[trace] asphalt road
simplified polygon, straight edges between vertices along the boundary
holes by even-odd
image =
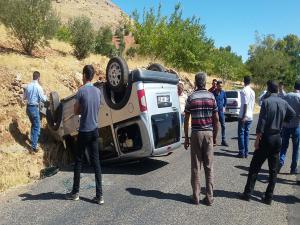
[[[52,177],[44,179],[31,185],[11,191],[0,197],[0,224],[107,224],[187,224],[240,224],[279,225],[290,224],[295,225],[300,223],[300,196],[299,185],[296,185],[296,176],[288,174],[291,155],[289,153],[287,163],[279,177],[272,206],[265,205],[259,201],[265,190],[268,177],[267,163],[265,163],[256,184],[256,189],[253,200],[249,202],[242,201],[237,198],[238,193],[243,191],[250,162],[252,155],[246,159],[239,159],[235,157],[237,153],[237,141],[236,136],[237,122],[226,123],[228,140],[230,147],[226,148],[219,146],[215,149],[215,201],[213,206],[209,207],[202,205],[196,206],[189,203],[189,197],[191,193],[190,180],[190,168],[189,151],[179,149],[169,156],[152,158],[147,159],[143,162],[108,166],[103,167],[103,181],[105,204],[101,206],[90,202],[94,195],[94,174],[87,172],[82,174],[80,195],[82,200],[76,202],[64,200],[64,194],[72,188],[72,172],[65,170]],[[253,134],[257,122],[254,122],[251,133]],[[251,135],[251,146],[253,146],[254,135]],[[204,186],[204,176],[201,180]],[[202,194],[201,199],[205,196]]]

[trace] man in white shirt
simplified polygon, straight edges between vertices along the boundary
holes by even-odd
[[[238,129],[238,140],[239,152],[237,156],[240,158],[247,158],[248,154],[249,136],[249,132],[253,118],[253,114],[255,101],[255,93],[250,86],[251,79],[249,76],[245,76],[244,79],[244,87],[241,91],[241,108],[239,116]]]

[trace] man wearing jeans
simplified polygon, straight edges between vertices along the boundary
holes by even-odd
[[[79,200],[79,196],[80,176],[82,164],[82,159],[86,149],[89,151],[92,163],[95,173],[96,192],[96,196],[93,200],[100,205],[104,203],[102,191],[101,172],[99,157],[99,153],[98,140],[99,136],[98,131],[98,118],[100,106],[101,94],[100,90],[94,86],[91,82],[94,76],[94,68],[90,65],[86,65],[83,69],[83,86],[79,90],[76,96],[76,102],[74,108],[74,113],[77,115],[81,115],[80,119],[80,123],[78,137],[78,147],[75,153],[74,181],[73,185],[73,189],[71,193],[66,194],[66,199],[73,200]]]
[[[280,161],[279,170],[281,169],[284,164],[285,159],[287,150],[289,145],[289,140],[291,136],[293,145],[292,161],[290,171],[291,174],[296,174],[298,173],[297,169],[299,154],[300,131],[300,130],[300,80],[296,82],[295,83],[294,88],[294,92],[289,93],[282,98],[287,101],[289,105],[293,108],[296,113],[296,117],[289,122],[290,123],[284,123],[282,131],[282,146],[280,154]]]
[[[221,128],[222,140],[221,145],[224,146],[228,147],[229,146],[226,141],[225,128],[225,117],[224,113],[227,102],[227,100],[225,92],[224,93],[222,84],[223,85],[222,81],[217,81],[217,88],[213,93],[215,97],[218,109],[219,123],[220,121]],[[214,144],[216,144],[215,142]]]
[[[241,107],[239,116],[238,129],[238,142],[239,152],[237,156],[237,157],[242,158],[248,158],[249,132],[253,118],[254,105],[255,101],[255,93],[250,86],[250,84],[251,80],[249,76],[245,76],[244,79],[244,87],[241,92]]]
[[[185,120],[184,124],[185,140],[184,146],[186,150],[191,144],[191,184],[193,192],[192,199],[192,203],[198,205],[200,196],[200,172],[202,164],[204,168],[206,181],[206,196],[203,201],[206,205],[211,206],[214,200],[213,197],[213,141],[217,137],[218,121],[218,114],[217,105],[213,94],[209,92],[205,89],[206,83],[206,73],[198,73],[195,77],[196,90],[188,97],[185,109]],[[189,123],[190,115],[192,118],[192,126],[191,143],[188,136]]]
[[[45,95],[43,90],[39,83],[40,79],[40,73],[36,70],[33,74],[33,81],[29,84],[27,86],[24,93],[24,100],[27,100],[27,105],[26,112],[30,120],[31,124],[31,149],[30,153],[34,153],[38,151],[37,145],[39,136],[40,134],[40,118],[39,105],[41,101],[44,102],[47,100],[47,96]]]

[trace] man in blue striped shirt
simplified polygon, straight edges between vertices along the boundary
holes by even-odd
[[[37,152],[37,144],[40,132],[40,119],[39,106],[40,102],[44,102],[47,100],[47,96],[45,95],[43,90],[39,83],[40,77],[40,73],[36,70],[33,74],[33,81],[29,84],[27,86],[24,93],[24,99],[27,100],[27,105],[26,112],[30,120],[31,124],[31,152]]]

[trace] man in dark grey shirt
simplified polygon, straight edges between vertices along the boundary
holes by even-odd
[[[265,160],[268,159],[269,169],[269,184],[266,191],[265,195],[262,200],[267,204],[271,204],[273,196],[273,192],[275,187],[277,175],[279,159],[279,154],[281,146],[281,138],[280,134],[284,121],[287,122],[291,120],[295,115],[295,111],[290,107],[288,103],[278,96],[278,85],[272,81],[268,81],[268,91],[271,95],[269,97],[264,99],[262,104],[256,131],[255,151],[250,165],[247,183],[245,187],[244,192],[241,196],[242,199],[249,201],[254,188],[257,176]]]
[[[82,164],[82,159],[86,149],[90,150],[89,151],[93,167],[95,172],[96,194],[94,201],[99,204],[103,204],[104,203],[102,191],[101,172],[99,157],[99,153],[98,140],[99,136],[98,131],[98,118],[100,106],[101,94],[100,90],[94,86],[91,82],[93,78],[94,74],[94,68],[90,65],[86,65],[83,69],[83,80],[84,86],[80,88],[76,96],[76,102],[74,108],[74,113],[81,116],[80,119],[80,124],[78,136],[78,147],[75,153],[74,181],[73,185],[73,189],[71,193],[66,194],[66,198],[70,200],[79,200],[79,194],[80,176]]]
[[[282,98],[287,101],[290,106],[294,109],[296,113],[296,117],[295,117],[288,123],[284,123],[282,131],[282,146],[280,154],[280,160],[279,171],[284,164],[284,163],[288,147],[289,147],[289,143],[290,137],[292,140],[293,146],[292,157],[292,162],[290,168],[290,173],[292,174],[296,174],[300,172],[300,171],[297,171],[298,161],[299,157],[300,135],[300,80],[299,80],[295,82],[294,88],[294,92],[289,93]]]

